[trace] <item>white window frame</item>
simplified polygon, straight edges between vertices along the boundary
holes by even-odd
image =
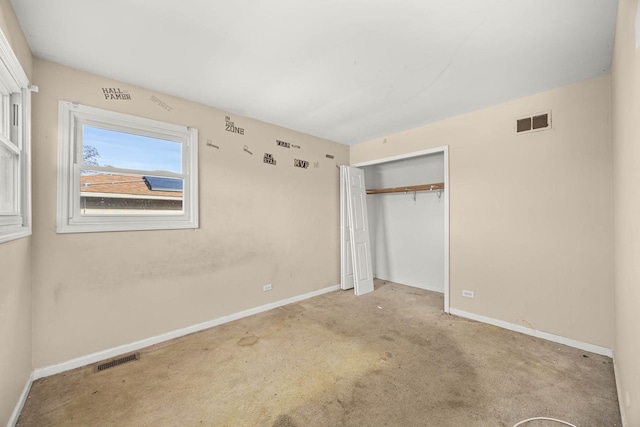
[[[7,141],[0,141],[3,146],[16,154],[18,158],[14,179],[14,203],[17,208],[15,212],[7,213],[0,215],[0,243],[26,237],[32,235],[31,188],[31,91],[29,81],[16,56],[3,33],[0,30],[0,85],[11,94],[9,102],[4,102],[2,118],[3,122],[3,129],[9,129],[9,135],[5,135]]]
[[[59,161],[57,213],[57,233],[63,233],[146,230],[198,228],[198,133],[196,129],[64,101],[59,101]],[[80,172],[82,161],[82,148],[81,141],[83,125],[179,142],[182,146],[182,174],[163,172],[161,176],[183,179],[183,209],[181,214],[154,214],[82,215],[80,209]],[[150,175],[149,171],[116,168],[107,166],[88,166],[87,169],[107,172],[143,175]]]

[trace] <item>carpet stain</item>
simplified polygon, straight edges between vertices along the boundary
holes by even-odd
[[[422,347],[428,347],[429,345],[429,340],[426,338],[420,335],[416,334],[411,334],[406,336],[407,341],[412,344]]]
[[[244,337],[236,343],[240,346],[251,346],[255,344],[260,340],[257,336],[252,335],[250,336]]]
[[[386,361],[392,358],[392,353],[386,351],[384,355],[380,357],[380,359]]]
[[[464,401],[458,400],[449,400],[444,403],[450,408],[455,409],[457,409],[466,406],[466,404]]]
[[[300,314],[307,310],[304,306],[298,303],[294,303],[283,307],[284,310],[295,313]]]
[[[279,415],[275,422],[273,423],[272,427],[297,427],[297,425],[289,415],[283,414]]]

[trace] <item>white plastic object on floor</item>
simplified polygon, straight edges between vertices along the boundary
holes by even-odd
[[[575,425],[565,421],[557,419],[545,417],[533,417],[535,418],[531,418],[523,420],[514,425],[513,427],[517,427],[522,425],[525,423],[532,421],[538,420],[542,420],[551,421],[563,424],[567,426],[573,427],[577,427]]]

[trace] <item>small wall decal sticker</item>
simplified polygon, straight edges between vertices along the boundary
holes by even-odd
[[[229,132],[236,133],[242,135],[244,135],[244,128],[240,128],[236,126],[229,116],[225,116],[225,130]]]
[[[326,158],[330,159],[334,159],[334,155],[326,154]]]
[[[103,94],[106,100],[132,100],[131,96],[126,90],[124,91],[120,88],[102,88]]]
[[[250,151],[249,150],[248,146],[246,144],[243,148],[243,152],[244,151],[252,155],[254,154]]]
[[[206,145],[212,147],[216,149],[219,149],[220,147],[216,145],[214,145],[210,139],[207,139]]]
[[[174,108],[170,106],[158,98],[152,95],[149,99],[152,102],[157,105],[161,108],[169,112]]]
[[[295,148],[299,149],[302,148],[298,145],[292,144],[291,143],[280,140],[276,140],[277,146],[283,147],[286,148]]]
[[[307,169],[309,166],[309,162],[304,160],[296,159],[294,159],[294,167],[302,168]]]
[[[273,157],[273,155],[268,153],[265,153],[264,155],[263,162],[267,164],[274,165],[276,165],[277,162],[276,161]]]
[[[319,161],[315,161],[314,164],[314,168],[319,168]]]

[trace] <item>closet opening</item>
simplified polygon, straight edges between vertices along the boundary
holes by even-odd
[[[449,197],[448,146],[446,146],[355,164],[341,169],[341,289],[355,288],[356,296],[374,289],[371,281],[375,278],[444,293],[444,312],[449,314]],[[353,186],[353,182],[366,187],[366,197]],[[349,225],[354,224],[354,235]],[[355,235],[355,244],[350,242]],[[350,218],[350,212],[356,216]]]

